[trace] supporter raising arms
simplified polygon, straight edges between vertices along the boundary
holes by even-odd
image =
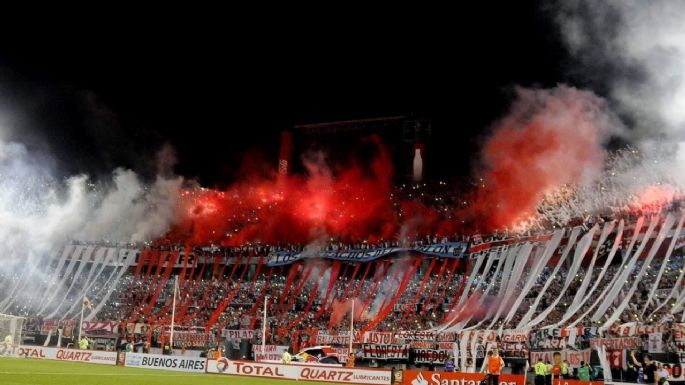
[[[642,367],[644,375],[644,383],[649,384],[658,385],[658,378],[657,367],[653,360],[652,356],[649,354],[644,355],[643,362],[640,362],[636,359],[634,351],[631,351],[631,357],[632,361],[636,367]]]

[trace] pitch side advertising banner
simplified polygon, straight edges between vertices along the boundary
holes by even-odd
[[[179,357],[164,355],[132,353],[126,353],[125,366],[130,367],[167,370],[171,371],[192,372],[200,373],[205,371],[206,358],[186,357]]]
[[[571,380],[557,379],[553,381],[553,385],[604,385],[604,381],[587,381]]]
[[[13,356],[21,358],[47,359],[54,360],[91,363],[98,364],[114,365],[116,361],[117,352],[94,351],[71,349],[67,349],[51,347],[27,346],[15,346],[12,351]]]
[[[449,385],[453,384],[462,385],[478,385],[486,376],[481,373],[443,372],[405,370],[403,374],[403,385]],[[524,375],[499,375],[499,385],[524,385]]]
[[[220,360],[207,360],[207,373],[248,376],[256,377],[310,381],[314,381],[334,383],[391,385],[391,371],[382,369],[364,369],[336,367],[259,363],[244,361],[233,361],[222,357]]]

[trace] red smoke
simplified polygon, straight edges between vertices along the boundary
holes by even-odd
[[[611,117],[606,111],[603,100],[589,92],[565,86],[560,86],[552,89],[542,90],[517,90],[518,99],[514,103],[509,114],[502,121],[495,125],[493,134],[487,139],[481,153],[482,163],[481,178],[474,204],[460,214],[483,231],[513,227],[535,215],[535,207],[545,194],[562,185],[576,183],[596,176],[602,168],[606,153],[603,147],[614,129]]]
[[[305,159],[306,175],[278,175],[275,171],[267,177],[252,173],[226,190],[194,189],[186,191],[183,199],[184,215],[171,237],[199,244],[213,243],[228,246],[259,242],[263,244],[305,243],[330,237],[345,242],[376,241],[400,236],[451,235],[465,229],[490,232],[495,229],[514,228],[535,215],[535,207],[545,194],[561,186],[591,180],[600,173],[606,154],[604,145],[614,130],[613,119],[606,111],[603,100],[591,93],[564,86],[544,90],[517,89],[517,98],[507,116],[495,125],[481,152],[481,165],[478,170],[479,182],[472,199],[462,208],[455,208],[450,219],[446,221],[444,214],[415,200],[403,201],[395,208],[391,199],[393,170],[391,157],[377,136],[372,138],[375,153],[370,162],[353,161],[350,166],[328,165],[320,158]]]
[[[640,212],[653,211],[658,211],[663,207],[683,198],[682,195],[674,186],[667,184],[662,185],[655,185],[649,186],[635,196],[631,203],[630,209]]]
[[[352,309],[353,299],[349,299],[344,301],[340,301],[335,298],[332,304],[329,324],[329,328],[338,326],[342,321],[344,319],[349,319]],[[364,303],[358,299],[354,301],[354,318],[355,322],[360,321],[362,318],[363,313],[368,306],[368,303]]]
[[[363,241],[375,242],[380,239],[391,239],[398,233],[398,218],[390,200],[393,172],[392,161],[388,152],[377,137],[372,137],[377,152],[369,164],[365,166],[356,162],[346,167],[329,167],[321,159],[305,160],[307,174],[297,176],[273,175],[269,177],[248,177],[223,191],[207,189],[194,189],[184,193],[184,218],[172,233],[172,237],[190,240],[194,243],[212,243],[226,245],[239,245],[258,241],[264,244],[291,243],[305,243],[313,239],[328,236],[345,241]]]

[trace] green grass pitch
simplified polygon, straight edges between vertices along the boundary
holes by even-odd
[[[148,369],[130,368],[49,360],[36,360],[20,358],[4,358],[0,359],[0,384],[5,385],[133,385],[141,384],[150,385],[211,385],[215,384],[228,385],[289,385],[293,384],[306,385],[320,385],[325,383],[284,380],[272,380],[252,377],[186,373]]]

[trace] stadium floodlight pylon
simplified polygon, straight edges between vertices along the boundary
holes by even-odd
[[[21,317],[7,314],[0,313],[0,353],[8,354],[9,345],[19,345],[22,343],[21,334],[25,317]]]

